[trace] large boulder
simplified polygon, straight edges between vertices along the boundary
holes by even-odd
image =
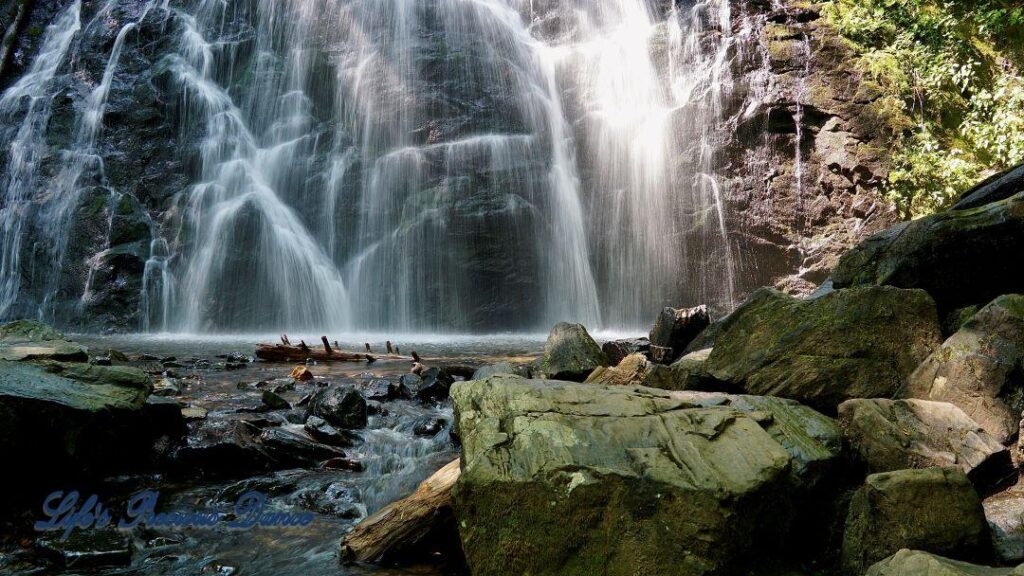
[[[474,575],[535,574],[637,574],[681,576],[732,572],[775,552],[784,539],[801,493],[793,484],[794,455],[766,428],[773,419],[764,411],[745,411],[729,406],[726,398],[692,397],[648,388],[534,380],[498,375],[485,380],[457,383],[452,389],[459,435],[462,439],[463,472],[452,496],[468,566]]]
[[[860,575],[870,566],[904,548],[917,549],[970,561],[982,557],[988,545],[988,530],[980,499],[967,477],[958,467],[934,468],[901,470],[870,475],[852,498],[847,517],[841,555],[843,573],[850,575]]]
[[[919,400],[855,399],[840,404],[838,411],[840,425],[849,444],[872,473],[883,472],[909,468],[924,468],[936,466],[957,466],[977,484],[986,484],[1009,475],[1012,465],[1008,449],[953,404]]]
[[[795,299],[769,287],[758,290],[730,315],[712,326],[714,345],[703,367],[714,379],[751,394],[792,398],[828,413],[834,413],[838,405],[847,399],[869,397],[892,397],[919,363],[940,344],[941,336],[934,304],[926,292],[888,287],[866,287],[833,291],[814,299]]]
[[[88,361],[87,349],[83,346],[67,340],[64,335],[46,324],[30,320],[18,320],[0,325],[0,360],[22,360],[45,359],[67,361]]]
[[[1024,250],[1024,194],[1019,187],[1014,195],[972,208],[945,211],[916,220],[902,223],[870,237],[844,255],[832,272],[833,285],[838,288],[868,285],[889,285],[898,287],[924,289],[934,298],[943,313],[968,305],[985,303],[1002,294],[1024,291],[1024,268],[1018,265],[1019,256]]]
[[[686,348],[711,322],[710,315],[706,306],[702,305],[692,308],[677,309],[669,307],[665,307],[658,316],[649,336],[649,345],[671,349],[667,363],[670,363],[680,356]]]
[[[579,381],[584,380],[596,367],[608,365],[608,361],[601,349],[582,325],[562,322],[555,325],[550,332],[542,355],[535,363],[533,373],[537,378]]]
[[[871,566],[864,576],[1019,576],[1024,575],[1024,567],[1012,568],[998,568],[978,565],[951,559],[917,550],[903,549]]]
[[[133,368],[96,366],[52,361],[38,362],[13,362],[0,360],[0,460],[13,466],[6,479],[12,486],[32,490],[54,485],[57,480],[91,477],[145,465],[151,461],[153,442],[160,436],[178,436],[183,425],[178,411],[176,419],[156,418],[146,403],[149,392],[149,380],[145,373]]]
[[[997,201],[1005,199],[1024,190],[1024,163],[1003,172],[996,174],[963,193],[957,202],[952,206],[951,210],[963,210],[975,208]]]
[[[1020,417],[1024,404],[1024,296],[1015,294],[998,297],[975,314],[918,367],[910,377],[905,395],[909,397],[945,401],[955,404],[1001,442],[1008,442],[1017,434]]]

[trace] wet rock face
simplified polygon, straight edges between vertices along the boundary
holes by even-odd
[[[721,152],[728,210],[726,216],[730,236],[742,255],[736,280],[739,295],[750,293],[761,285],[776,283],[779,288],[790,293],[807,293],[826,278],[842,253],[867,236],[897,222],[897,215],[879,192],[890,169],[887,152],[893,131],[886,128],[876,104],[881,90],[853,68],[853,54],[816,9],[793,2],[743,2],[733,10],[733,29],[749,31],[737,49],[733,66],[736,83],[725,112],[732,127]]]
[[[26,216],[21,245],[21,261],[48,264],[23,267],[19,299],[8,312],[7,317],[35,317],[44,301],[44,317],[76,330],[137,330],[143,326],[142,278],[151,247],[152,226],[159,226],[174,194],[187,186],[187,174],[180,153],[182,143],[168,108],[177,96],[161,92],[158,61],[168,49],[170,33],[153,17],[128,34],[108,96],[102,130],[98,133],[93,152],[103,163],[88,163],[79,179],[80,191],[67,226],[45,226],[31,210]],[[145,2],[133,0],[115,4],[94,34],[77,36],[81,44],[73,70],[62,68],[54,80],[54,98],[45,141],[52,151],[41,161],[34,198],[41,207],[69,161],[62,152],[72,147],[76,137],[75,123],[88,94],[101,81],[117,33],[122,23],[135,20]],[[32,63],[46,27],[70,2],[59,0],[45,0],[26,3],[32,8],[8,69],[0,80],[0,90],[8,87]],[[102,4],[83,3],[82,20],[91,19]],[[63,258],[55,260],[55,249],[62,243],[67,244]],[[7,154],[0,155],[0,171],[6,170]]]
[[[715,150],[713,165],[722,212],[682,219],[678,233],[688,245],[686,257],[692,278],[724,277],[725,262],[732,260],[734,298],[717,298],[715,309],[724,309],[759,286],[780,281],[787,291],[806,292],[825,277],[843,249],[895,220],[877,191],[887,173],[886,132],[874,107],[879,91],[850,68],[850,54],[814,9],[749,0],[732,4],[731,76],[723,90],[721,123],[712,130]],[[434,202],[438,219],[421,218],[415,226],[396,226],[392,252],[428,241],[454,248],[413,261],[423,302],[442,302],[451,289],[474,302],[459,321],[465,330],[536,327],[545,297],[536,277],[545,255],[535,253],[534,237],[552,159],[543,145],[510,166],[497,166],[486,150],[448,157],[446,143],[490,133],[524,134],[528,131],[510,84],[497,86],[451,73],[462,66],[487,68],[475,39],[463,39],[457,62],[438,16],[426,3],[411,65],[420,72],[422,84],[407,140],[424,149],[408,210],[428,214],[423,205]],[[82,195],[67,232],[69,248],[55,274],[46,265],[24,270],[21,296],[7,316],[32,316],[45,300],[47,316],[76,329],[132,331],[158,320],[142,292],[146,260],[167,250],[153,239],[173,240],[170,252],[187,252],[193,239],[175,235],[187,213],[175,196],[198,181],[199,147],[205,127],[182,120],[185,97],[172,80],[171,45],[181,32],[177,19],[150,18],[129,34],[111,89],[95,151],[103,160],[103,171],[91,166],[81,178]],[[54,112],[46,134],[53,152],[69,149],[75,136],[75,118],[86,96],[102,77],[118,27],[138,15],[143,1],[118,2],[97,33],[83,36],[74,69],[61,70],[55,82]],[[69,3],[65,0],[34,0],[0,87],[8,86],[34,59],[41,30]],[[532,3],[532,34],[553,42],[571,41],[580,32],[560,3]],[[22,244],[22,262],[52,262],[53,234],[43,226],[28,226]],[[697,142],[681,145],[667,172],[682,190],[706,175],[692,164]],[[375,158],[355,154],[339,195],[356,195],[374,175]],[[209,317],[234,322],[258,302],[221,299],[208,303]],[[588,133],[577,133],[580,178],[586,190],[602,185],[586,152]],[[318,112],[309,134],[325,142],[339,122]],[[230,43],[244,46],[255,42],[250,23],[233,21]],[[40,181],[50,182],[61,172],[61,153],[52,153],[40,167]],[[704,302],[700,281],[683,285],[674,304]],[[224,268],[244,274],[255,262],[240,252],[224,258]],[[360,216],[357,205],[337,207],[338,228],[356,224]],[[672,2],[657,2],[658,35],[667,29]],[[304,180],[304,198],[325,194],[323,182]],[[672,118],[679,140],[692,141],[685,117]],[[724,224],[731,252],[706,240],[719,235],[719,216]],[[296,206],[296,214],[307,223],[320,221],[312,206]],[[421,311],[426,323],[443,321],[443,306]],[[681,193],[670,209],[686,214],[693,208]],[[563,105],[572,114],[581,95],[566,92]],[[86,2],[82,21],[92,19],[101,4]],[[315,92],[311,97],[316,107],[335,95]],[[245,71],[249,56],[240,55],[234,67]],[[39,185],[34,200],[44,201],[47,186]],[[379,290],[379,286],[353,286],[357,290]],[[311,163],[328,161],[321,153]]]
[[[688,575],[741,572],[742,566],[777,551],[793,517],[800,486],[792,474],[802,460],[822,465],[838,454],[838,430],[811,432],[815,419],[771,405],[730,406],[742,398],[692,397],[650,389],[497,376],[453,385],[457,429],[463,441],[463,472],[452,496],[466,558],[472,573],[483,575],[516,573],[557,574],[630,573]],[[771,430],[774,420],[765,413],[778,409],[778,428]],[[814,446],[814,454],[790,452],[787,446],[798,450]],[[768,534],[762,529],[769,521],[774,529]]]

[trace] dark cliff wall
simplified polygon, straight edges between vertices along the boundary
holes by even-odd
[[[776,284],[794,293],[806,292],[826,277],[841,252],[869,234],[890,225],[897,216],[879,192],[889,169],[885,155],[889,140],[872,113],[875,90],[850,67],[851,53],[821,19],[817,5],[789,1],[781,9],[768,2],[753,0],[733,4],[733,77],[724,106],[716,163],[729,238],[727,255],[714,246],[687,258],[704,261],[696,269],[717,272],[727,256],[735,265],[734,303],[762,284]],[[151,18],[128,37],[106,107],[104,128],[95,145],[103,164],[82,177],[83,192],[74,217],[65,257],[58,263],[49,258],[44,230],[28,230],[23,247],[22,296],[7,316],[35,317],[40,306],[46,306],[44,317],[76,329],[131,331],[143,326],[142,278],[154,236],[173,242],[181,220],[173,196],[189,185],[200,134],[181,130],[176,119],[181,96],[170,91],[160,60],[173,36],[166,23]],[[73,138],[75,116],[86,86],[93,86],[102,75],[117,32],[116,24],[103,34],[82,36],[74,70],[62,70],[47,137],[51,150],[65,149]],[[0,86],[5,88],[27,67],[37,47],[39,32],[66,3],[56,0],[37,0],[22,26]],[[143,2],[118,2],[111,15],[112,20],[136,17]],[[58,175],[63,159],[51,153],[39,169],[42,182]],[[697,289],[684,293],[682,305],[698,304]],[[99,3],[83,3],[83,22],[99,8]],[[45,190],[40,190],[35,210],[48,198]],[[44,302],[46,292],[56,284],[56,296]]]
[[[892,224],[898,218],[890,203],[882,197],[881,190],[890,168],[887,156],[892,134],[886,134],[872,106],[878,91],[852,67],[853,53],[821,18],[819,5],[790,1],[781,10],[766,2],[748,2],[735,19],[734,27],[753,26],[756,44],[744,46],[735,62],[745,88],[733,101],[731,125],[733,135],[724,148],[726,163],[723,169],[729,192],[729,227],[734,237],[743,280],[738,290],[745,294],[763,284],[775,284],[792,293],[806,293],[826,278],[841,253],[868,235]]]

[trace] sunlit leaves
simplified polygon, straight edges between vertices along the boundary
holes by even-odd
[[[860,55],[856,67],[866,78],[875,82],[889,99],[884,111],[893,133],[893,168],[887,185],[892,198],[907,216],[919,216],[948,205],[967,187],[993,171],[1024,161],[1024,87],[1019,66],[1024,57],[1024,7],[1011,0],[981,0],[971,3],[929,0],[834,0],[825,6],[824,14],[840,34],[851,42]]]

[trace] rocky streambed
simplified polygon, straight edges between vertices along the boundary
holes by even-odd
[[[260,362],[251,357],[254,339],[64,335],[36,322],[20,321],[0,326],[0,448],[8,465],[0,558],[1,573],[252,574],[393,573],[375,566],[338,568],[338,538],[356,522],[413,490],[418,483],[457,455],[451,435],[452,413],[446,390],[454,378],[439,370],[447,365],[454,373],[506,358],[493,353],[536,354],[541,342],[534,338],[451,340],[418,343],[432,367],[420,377],[411,374],[408,362],[349,363],[296,365]],[[217,517],[213,527],[137,526],[129,530],[99,529],[83,502],[94,493],[115,518],[129,520],[129,498],[145,491],[156,491],[154,510],[185,522],[188,514],[207,513]],[[80,527],[62,541],[62,530],[37,532],[32,523],[49,519],[43,510],[44,499],[54,491],[79,491]],[[310,515],[307,525],[232,527],[231,522],[245,523],[247,516],[235,510],[241,497],[252,490],[267,496],[261,514]],[[418,573],[443,573],[446,559],[436,557]]]
[[[41,324],[23,321],[0,326],[0,450],[13,469],[0,568],[13,573],[79,572],[173,574],[401,573],[679,575],[1006,576],[1024,571],[1024,498],[1020,425],[1024,402],[1024,284],[1017,259],[1024,245],[1024,182],[1013,172],[986,181],[951,210],[883,231],[848,252],[812,296],[797,299],[769,287],[756,291],[726,317],[714,319],[705,307],[662,310],[647,337],[598,341],[580,324],[558,323],[543,343],[499,344],[500,353],[423,351],[423,366],[399,362],[297,366],[254,362],[243,354],[162,357],[153,351],[105,352],[102,338],[85,347]],[[30,530],[48,492],[75,488],[110,499],[148,489],[160,491],[162,519],[213,509],[215,528],[82,529],[66,540]],[[231,526],[249,517],[252,494],[267,495],[253,527]]]

